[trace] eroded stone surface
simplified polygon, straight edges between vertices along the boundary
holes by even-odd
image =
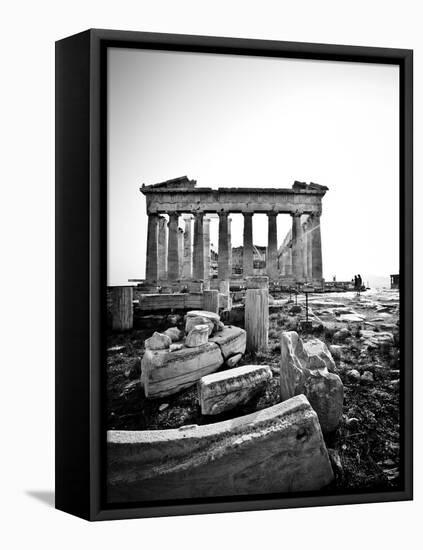
[[[327,369],[317,369],[311,371],[305,382],[305,393],[311,405],[316,412],[323,432],[328,434],[336,429],[341,421],[344,395],[344,390],[342,382],[338,375],[327,372]]]
[[[185,346],[192,348],[195,347],[205,345],[208,341],[208,332],[209,328],[207,324],[200,324],[194,326],[190,331],[186,337],[185,342]]]
[[[281,333],[281,351],[280,374],[280,383],[281,397],[282,401],[290,398],[296,395],[303,393],[304,389],[305,372],[309,369],[309,359],[302,342],[298,335],[295,331],[287,331]]]
[[[163,333],[171,338],[172,342],[175,342],[180,341],[183,335],[182,331],[180,330],[176,327],[172,327],[170,328],[169,328]]]
[[[248,365],[239,367],[205,376],[198,382],[198,393],[202,415],[213,415],[220,414],[224,412],[246,403],[255,395],[264,389],[267,383],[272,377],[272,373],[270,367],[266,365]]]
[[[333,473],[316,414],[305,397],[301,395],[258,412],[231,420],[202,426],[191,426],[175,430],[131,431],[109,431],[107,437],[107,500],[111,503],[151,500],[242,495],[262,493],[311,491],[323,488],[333,480]]]
[[[154,332],[152,336],[145,340],[145,348],[152,350],[161,350],[168,349],[171,343],[171,339],[168,335],[157,332]]]
[[[207,325],[208,327],[208,335],[210,336],[215,328],[214,324],[211,320],[206,317],[202,316],[192,316],[186,318],[185,329],[185,334],[189,334],[192,329],[196,326],[201,324],[202,325]]]
[[[203,346],[192,348],[184,347],[177,351],[160,350],[156,351],[147,349],[141,361],[141,381],[147,398],[155,398],[173,394],[196,383],[200,378],[217,370],[224,362],[221,352],[217,344],[209,342]]]
[[[330,372],[336,371],[336,366],[331,353],[325,343],[317,338],[314,338],[304,343],[304,348],[309,357],[309,369],[317,369],[326,367]]]
[[[245,353],[246,345],[246,331],[238,327],[229,325],[224,327],[224,329],[216,333],[213,337],[209,338],[211,342],[214,342],[219,345],[224,359],[228,360],[231,356]]]
[[[323,342],[311,340],[310,353],[306,350],[308,345],[304,345],[296,332],[282,332],[281,337],[280,388],[282,401],[297,395],[302,394],[306,395],[318,415],[322,430],[326,433],[335,430],[341,421],[344,394],[342,380],[335,374],[330,373],[326,364],[335,365],[329,351]]]

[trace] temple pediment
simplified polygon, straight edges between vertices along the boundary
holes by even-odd
[[[181,177],[175,178],[154,184],[150,185],[143,184],[142,189],[160,189],[167,190],[165,189],[173,190],[194,189],[197,183],[197,180],[190,180],[186,175]]]

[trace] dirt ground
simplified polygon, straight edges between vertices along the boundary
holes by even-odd
[[[400,461],[400,414],[399,316],[399,291],[365,291],[359,296],[352,292],[311,295],[309,301],[309,315],[313,322],[313,330],[300,336],[305,340],[318,337],[328,345],[335,344],[342,346],[341,357],[334,357],[337,371],[343,382],[345,395],[343,418],[338,430],[325,439],[336,475],[335,486],[337,490],[387,490],[397,488],[401,482]],[[126,334],[109,334],[107,345],[107,429],[133,430],[177,428],[184,425],[215,422],[249,413],[279,403],[279,388],[280,332],[284,330],[297,330],[299,320],[305,318],[305,296],[300,294],[295,301],[289,300],[287,295],[276,296],[270,310],[269,349],[267,353],[246,354],[238,365],[255,364],[269,364],[273,373],[273,378],[264,392],[246,406],[212,419],[201,417],[195,385],[174,396],[153,400],[146,400],[140,385],[140,364],[144,349],[144,341],[156,330],[165,330],[172,322],[183,328],[183,316],[174,314],[170,316],[153,315],[138,321],[138,328]]]

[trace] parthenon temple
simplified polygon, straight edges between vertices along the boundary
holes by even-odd
[[[220,281],[226,281],[232,278],[251,276],[259,273],[268,275],[270,281],[278,281],[287,285],[301,283],[323,284],[320,220],[322,209],[322,199],[328,188],[315,183],[294,182],[291,188],[221,188],[215,189],[196,186],[197,182],[186,176],[151,185],[143,185],[140,191],[145,195],[148,220],[145,282],[154,284],[163,281],[174,283],[181,281],[205,281],[216,278]],[[231,222],[230,214],[242,213],[244,219],[242,257],[242,267],[236,271],[232,263]],[[268,214],[268,239],[263,260],[253,242],[253,214]],[[292,216],[292,227],[278,249],[277,217],[280,213]],[[217,217],[219,221],[217,264],[214,270],[210,242],[210,220]],[[184,229],[179,225],[183,221]]]

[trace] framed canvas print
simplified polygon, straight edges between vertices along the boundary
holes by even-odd
[[[98,30],[90,30],[56,42],[56,507],[90,520],[402,500],[412,499],[412,52],[408,50]]]

